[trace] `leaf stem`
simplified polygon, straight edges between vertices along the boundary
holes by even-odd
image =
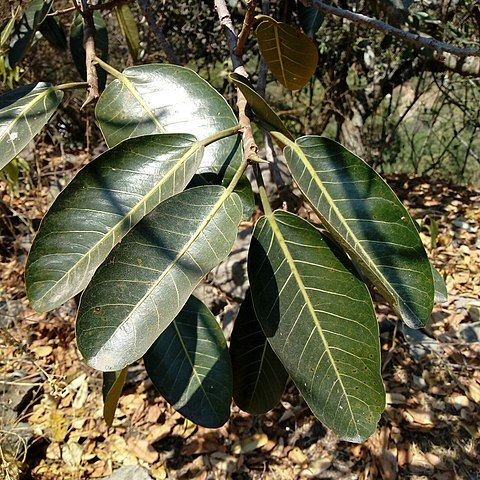
[[[217,141],[230,136],[240,133],[241,129],[242,128],[240,124],[237,124],[236,126],[223,130],[212,135],[198,142],[205,147]]]
[[[97,64],[98,64],[108,73],[109,73],[117,79],[121,79],[123,78],[123,74],[107,63],[102,60],[102,59],[96,56],[95,55],[94,60]]]
[[[269,131],[268,133],[272,136],[277,143],[282,149],[287,146],[288,146],[294,149],[296,148],[296,143],[280,132],[276,131]]]
[[[236,186],[241,178],[246,168],[249,164],[250,162],[248,158],[244,158],[243,160],[231,181],[226,190],[226,195],[230,195],[234,190]]]
[[[76,89],[82,89],[89,86],[87,82],[69,82],[71,83],[67,83],[61,84],[56,86],[55,89],[65,91],[63,90]]]
[[[259,192],[260,198],[264,212],[266,217],[271,217],[273,214],[266,190],[261,171],[260,166],[257,162],[253,166]]]

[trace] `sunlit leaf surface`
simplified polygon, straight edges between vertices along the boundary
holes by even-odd
[[[361,159],[334,141],[319,136],[307,136],[297,139],[296,147],[287,147],[284,151],[289,169],[298,185],[337,242],[342,246],[376,286],[409,327],[416,328],[425,325],[433,308],[434,288],[431,267],[415,225],[402,203],[378,174]]]
[[[0,170],[21,152],[21,151],[43,127],[51,117],[59,105],[63,97],[63,92],[56,89],[48,83],[39,82],[35,84],[23,86],[0,96]]]
[[[290,90],[297,90],[306,85],[314,73],[318,62],[318,52],[316,47],[312,40],[296,28],[285,23],[277,22],[273,19],[265,16],[265,20],[260,23],[256,30],[259,49],[269,68],[277,80]]]
[[[165,64],[152,64],[130,67],[123,71],[121,79],[115,79],[106,89],[98,101],[96,108],[96,116],[107,144],[111,147],[128,138],[155,133],[169,133],[185,132],[194,135],[200,140],[218,132],[236,126],[238,121],[231,108],[222,96],[210,85],[193,71],[187,68]],[[212,172],[220,176],[226,186],[235,173],[242,160],[239,136],[232,136],[214,143],[206,148],[199,173]]]
[[[259,220],[255,227],[248,260],[249,277],[255,311],[270,344],[315,415],[344,440],[361,442],[374,432],[384,405],[384,390],[380,372],[381,363],[377,322],[367,287],[358,277],[348,259],[335,248],[307,221],[287,212],[278,211]]]
[[[76,325],[78,347],[90,366],[103,371],[119,370],[141,358],[180,311],[197,285],[208,272],[227,256],[234,242],[242,214],[241,199],[234,193],[229,195],[227,190],[220,186],[204,186],[187,190],[161,203],[134,228],[111,253],[95,274],[82,297]]]
[[[85,288],[95,271],[118,241],[153,208],[167,198],[183,190],[194,174],[200,162],[203,149],[190,134],[161,134],[128,140],[99,156],[82,170],[60,194],[44,218],[33,243],[26,267],[27,294],[34,309],[41,311],[48,311],[58,306]]]

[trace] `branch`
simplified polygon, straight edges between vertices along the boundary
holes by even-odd
[[[248,78],[248,75],[244,67],[242,58],[236,54],[238,39],[225,0],[215,0],[215,6],[220,22],[224,29],[234,68],[235,73],[238,73]],[[239,121],[243,131],[242,139],[244,147],[244,157],[251,160],[258,159],[258,147],[254,139],[250,119],[247,113],[247,101],[245,97],[237,87],[237,105],[239,112]]]
[[[138,0],[138,3],[142,12],[160,44],[167,57],[168,61],[173,64],[181,65],[182,63],[165,36],[160,26],[156,22],[150,5],[149,0]]]
[[[93,101],[95,101],[100,97],[97,72],[95,65],[96,52],[95,49],[95,28],[93,14],[89,7],[87,0],[81,0],[81,12],[83,23],[83,43],[86,55],[86,80],[88,85],[87,92],[87,97],[81,108],[83,108]]]
[[[103,4],[89,5],[90,10],[112,10],[116,6],[128,3],[129,0],[112,0]],[[55,11],[47,14],[47,16],[56,16],[66,14],[71,12],[77,10],[77,7],[73,6],[67,8]]]
[[[242,29],[238,37],[237,46],[235,50],[235,55],[241,56],[243,52],[245,45],[247,39],[251,30],[255,15],[256,0],[247,0],[247,12],[246,12],[243,24]]]
[[[443,63],[445,67],[465,74],[480,74],[480,60],[471,57],[480,57],[480,50],[468,48],[460,48],[440,41],[433,38],[424,36],[399,29],[379,20],[360,14],[326,4],[319,0],[301,0],[304,5],[313,7],[325,13],[349,20],[353,22],[363,24],[378,31],[391,35],[415,46],[430,49],[436,53],[435,59]]]

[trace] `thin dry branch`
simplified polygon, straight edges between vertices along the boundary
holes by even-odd
[[[449,53],[461,57],[467,57],[469,56],[480,57],[480,50],[468,48],[461,48],[442,42],[431,37],[422,36],[422,35],[402,30],[377,19],[372,18],[362,14],[353,12],[326,4],[319,0],[301,0],[304,5],[313,7],[323,12],[347,19],[353,22],[363,24],[382,32],[400,39],[406,42],[417,46],[431,49],[441,53]]]
[[[247,4],[247,9],[244,20],[241,32],[238,36],[237,45],[234,53],[238,56],[242,55],[244,50],[245,44],[251,31],[254,20],[255,14],[256,4],[256,0],[246,0]]]
[[[353,22],[363,24],[376,30],[395,37],[407,43],[423,48],[427,48],[434,51],[435,59],[444,64],[445,68],[466,75],[480,75],[480,50],[477,49],[457,47],[447,43],[442,42],[434,38],[402,30],[377,19],[372,18],[365,15],[329,5],[319,0],[301,0],[304,5],[313,7],[325,13],[349,20]]]
[[[225,0],[215,0],[215,6],[220,22],[224,29],[226,36],[235,72],[249,78],[244,66],[242,58],[236,54],[238,39],[231,17],[226,4]],[[237,105],[239,112],[239,122],[242,127],[242,140],[244,148],[244,156],[248,159],[254,159],[258,157],[258,147],[254,139],[250,119],[247,113],[247,101],[241,91],[237,87]]]
[[[81,12],[83,23],[83,43],[86,55],[86,80],[88,84],[87,93],[87,97],[81,108],[83,108],[90,103],[97,100],[100,96],[99,89],[97,72],[95,64],[96,53],[95,48],[95,28],[92,10],[90,8],[86,0],[81,0]]]
[[[138,4],[148,23],[160,44],[170,63],[178,65],[181,65],[182,63],[176,53],[171,46],[164,34],[163,31],[156,21],[153,14],[149,1],[150,0],[138,0]]]
[[[101,3],[94,5],[89,5],[90,10],[111,10],[115,7],[123,4],[128,3],[129,0],[112,0],[105,3]],[[71,12],[77,10],[77,6],[73,6],[62,9],[57,10],[53,12],[48,13],[47,16],[56,16],[66,14]]]

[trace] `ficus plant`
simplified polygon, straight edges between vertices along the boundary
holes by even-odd
[[[251,109],[251,120],[280,146],[292,178],[320,221],[314,224],[294,212],[272,209],[260,168],[261,157],[243,149],[242,138],[245,128],[225,99],[208,83],[189,68],[167,64],[136,65],[120,72],[98,57],[96,64],[113,77],[98,99],[94,113],[108,149],[84,167],[60,193],[41,222],[26,265],[26,289],[33,310],[49,311],[82,292],[76,323],[77,347],[88,365],[104,373],[105,420],[111,424],[129,365],[141,359],[155,387],[174,408],[193,422],[208,427],[219,427],[229,419],[232,398],[241,409],[259,415],[277,405],[290,377],[317,418],[346,441],[361,442],[374,432],[386,400],[381,374],[379,330],[368,286],[374,285],[409,328],[424,327],[433,309],[435,293],[444,293],[440,276],[431,267],[414,221],[388,185],[367,163],[337,142],[314,134],[295,138],[246,77],[234,72],[229,76]],[[205,276],[229,255],[242,220],[250,218],[256,201],[244,171],[253,169],[262,214],[255,223],[248,253],[248,277],[250,288],[237,316],[229,346],[212,311],[192,293]],[[7,165],[48,121],[71,84],[56,86],[40,82],[11,91],[0,98],[0,130],[1,166]],[[316,67],[315,43],[298,29],[268,17],[258,17],[257,33],[260,50],[275,77],[287,88],[299,89],[308,81]],[[302,8],[301,13],[307,34],[319,27],[321,22]]]

